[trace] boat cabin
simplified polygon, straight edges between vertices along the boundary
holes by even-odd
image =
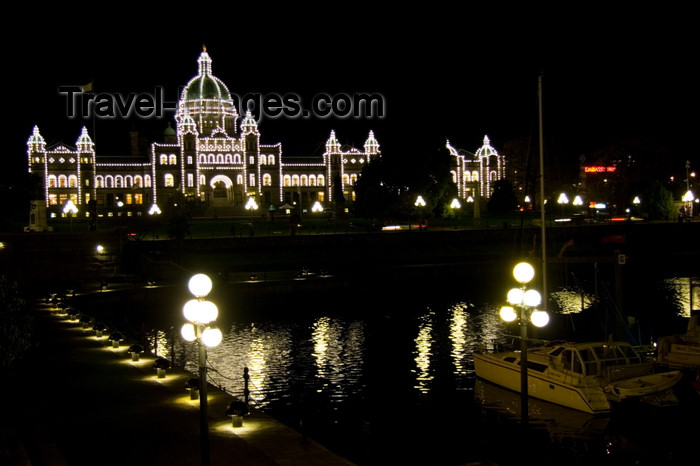
[[[556,346],[547,354],[556,369],[571,372],[584,376],[603,376],[608,380],[616,380],[648,372],[651,363],[644,360],[633,348],[630,344],[622,342],[606,343],[597,343],[562,345]]]

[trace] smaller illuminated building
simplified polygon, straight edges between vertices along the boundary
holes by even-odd
[[[459,197],[467,200],[470,196],[474,199],[489,199],[493,191],[495,182],[505,177],[505,157],[500,155],[491,145],[488,136],[484,136],[482,146],[474,153],[453,147],[448,140],[446,146],[451,156],[450,165],[450,170],[453,182],[457,185]]]

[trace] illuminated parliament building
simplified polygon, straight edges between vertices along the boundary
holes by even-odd
[[[32,209],[43,210],[50,217],[65,215],[67,206],[75,206],[76,215],[139,216],[181,199],[198,199],[208,207],[235,214],[245,214],[253,203],[263,209],[277,209],[286,204],[309,211],[318,200],[323,207],[330,207],[335,192],[334,183],[342,183],[343,198],[352,202],[355,198],[353,187],[363,167],[381,154],[379,145],[371,130],[362,149],[342,147],[332,130],[321,157],[299,157],[283,160],[281,143],[263,144],[257,123],[249,111],[241,116],[226,85],[212,73],[212,59],[204,48],[198,59],[198,72],[182,90],[175,115],[175,129],[169,126],[164,132],[163,142],[151,142],[147,156],[97,157],[94,141],[84,126],[73,148],[61,143],[49,148],[36,125],[27,142],[29,171],[39,176],[43,198],[33,201]],[[451,168],[453,181],[458,185],[460,196],[466,199],[479,187],[481,198],[487,198],[491,190],[490,184],[504,176],[504,162],[485,137],[483,147],[475,154],[456,150],[447,144],[452,160]],[[132,149],[138,145],[138,135],[132,134]]]

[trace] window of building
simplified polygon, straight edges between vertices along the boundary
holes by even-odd
[[[193,163],[193,157],[190,155],[188,155],[186,160],[188,165],[192,165]]]
[[[165,174],[164,179],[164,183],[166,187],[174,187],[174,178],[172,174]]]
[[[143,204],[143,196],[144,195],[136,193],[138,194],[134,194],[134,203],[139,205]]]
[[[269,174],[263,174],[263,186],[271,186],[271,175]]]
[[[324,175],[318,175],[318,186],[325,186],[325,179]]]
[[[249,164],[252,165],[255,163],[254,158],[253,156],[249,156]]]
[[[69,187],[74,188],[78,186],[78,179],[76,175],[70,175],[68,179],[68,181]]]
[[[67,177],[64,175],[59,175],[58,178],[58,187],[63,188],[67,187]]]
[[[177,159],[176,155],[172,154],[169,157],[169,164],[172,165],[176,165],[177,163]]]
[[[144,180],[144,186],[148,188],[149,187],[151,187],[151,176],[149,175],[145,175]]]
[[[57,185],[57,179],[55,175],[49,175],[48,178],[48,186],[51,188],[55,188]]]
[[[287,187],[291,186],[291,177],[288,175],[284,175],[283,180],[283,184],[286,188]]]
[[[159,160],[161,165],[166,165],[168,161],[167,155],[163,154],[161,154]]]
[[[254,174],[250,174],[249,177],[249,186],[253,187],[256,186],[255,180],[255,176]]]
[[[194,185],[194,175],[190,173],[188,173],[187,176],[187,187],[193,187]]]
[[[49,194],[48,198],[50,206],[51,205],[57,205],[58,203],[57,195],[55,194]]]

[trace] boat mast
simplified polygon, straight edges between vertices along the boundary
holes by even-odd
[[[541,227],[541,266],[542,284],[543,310],[547,311],[547,301],[546,259],[546,238],[545,234],[546,230],[545,202],[544,179],[544,160],[543,137],[543,120],[542,116],[543,112],[542,105],[542,73],[538,78],[538,102],[539,124],[539,146],[540,198],[540,207],[541,217],[540,221]]]

